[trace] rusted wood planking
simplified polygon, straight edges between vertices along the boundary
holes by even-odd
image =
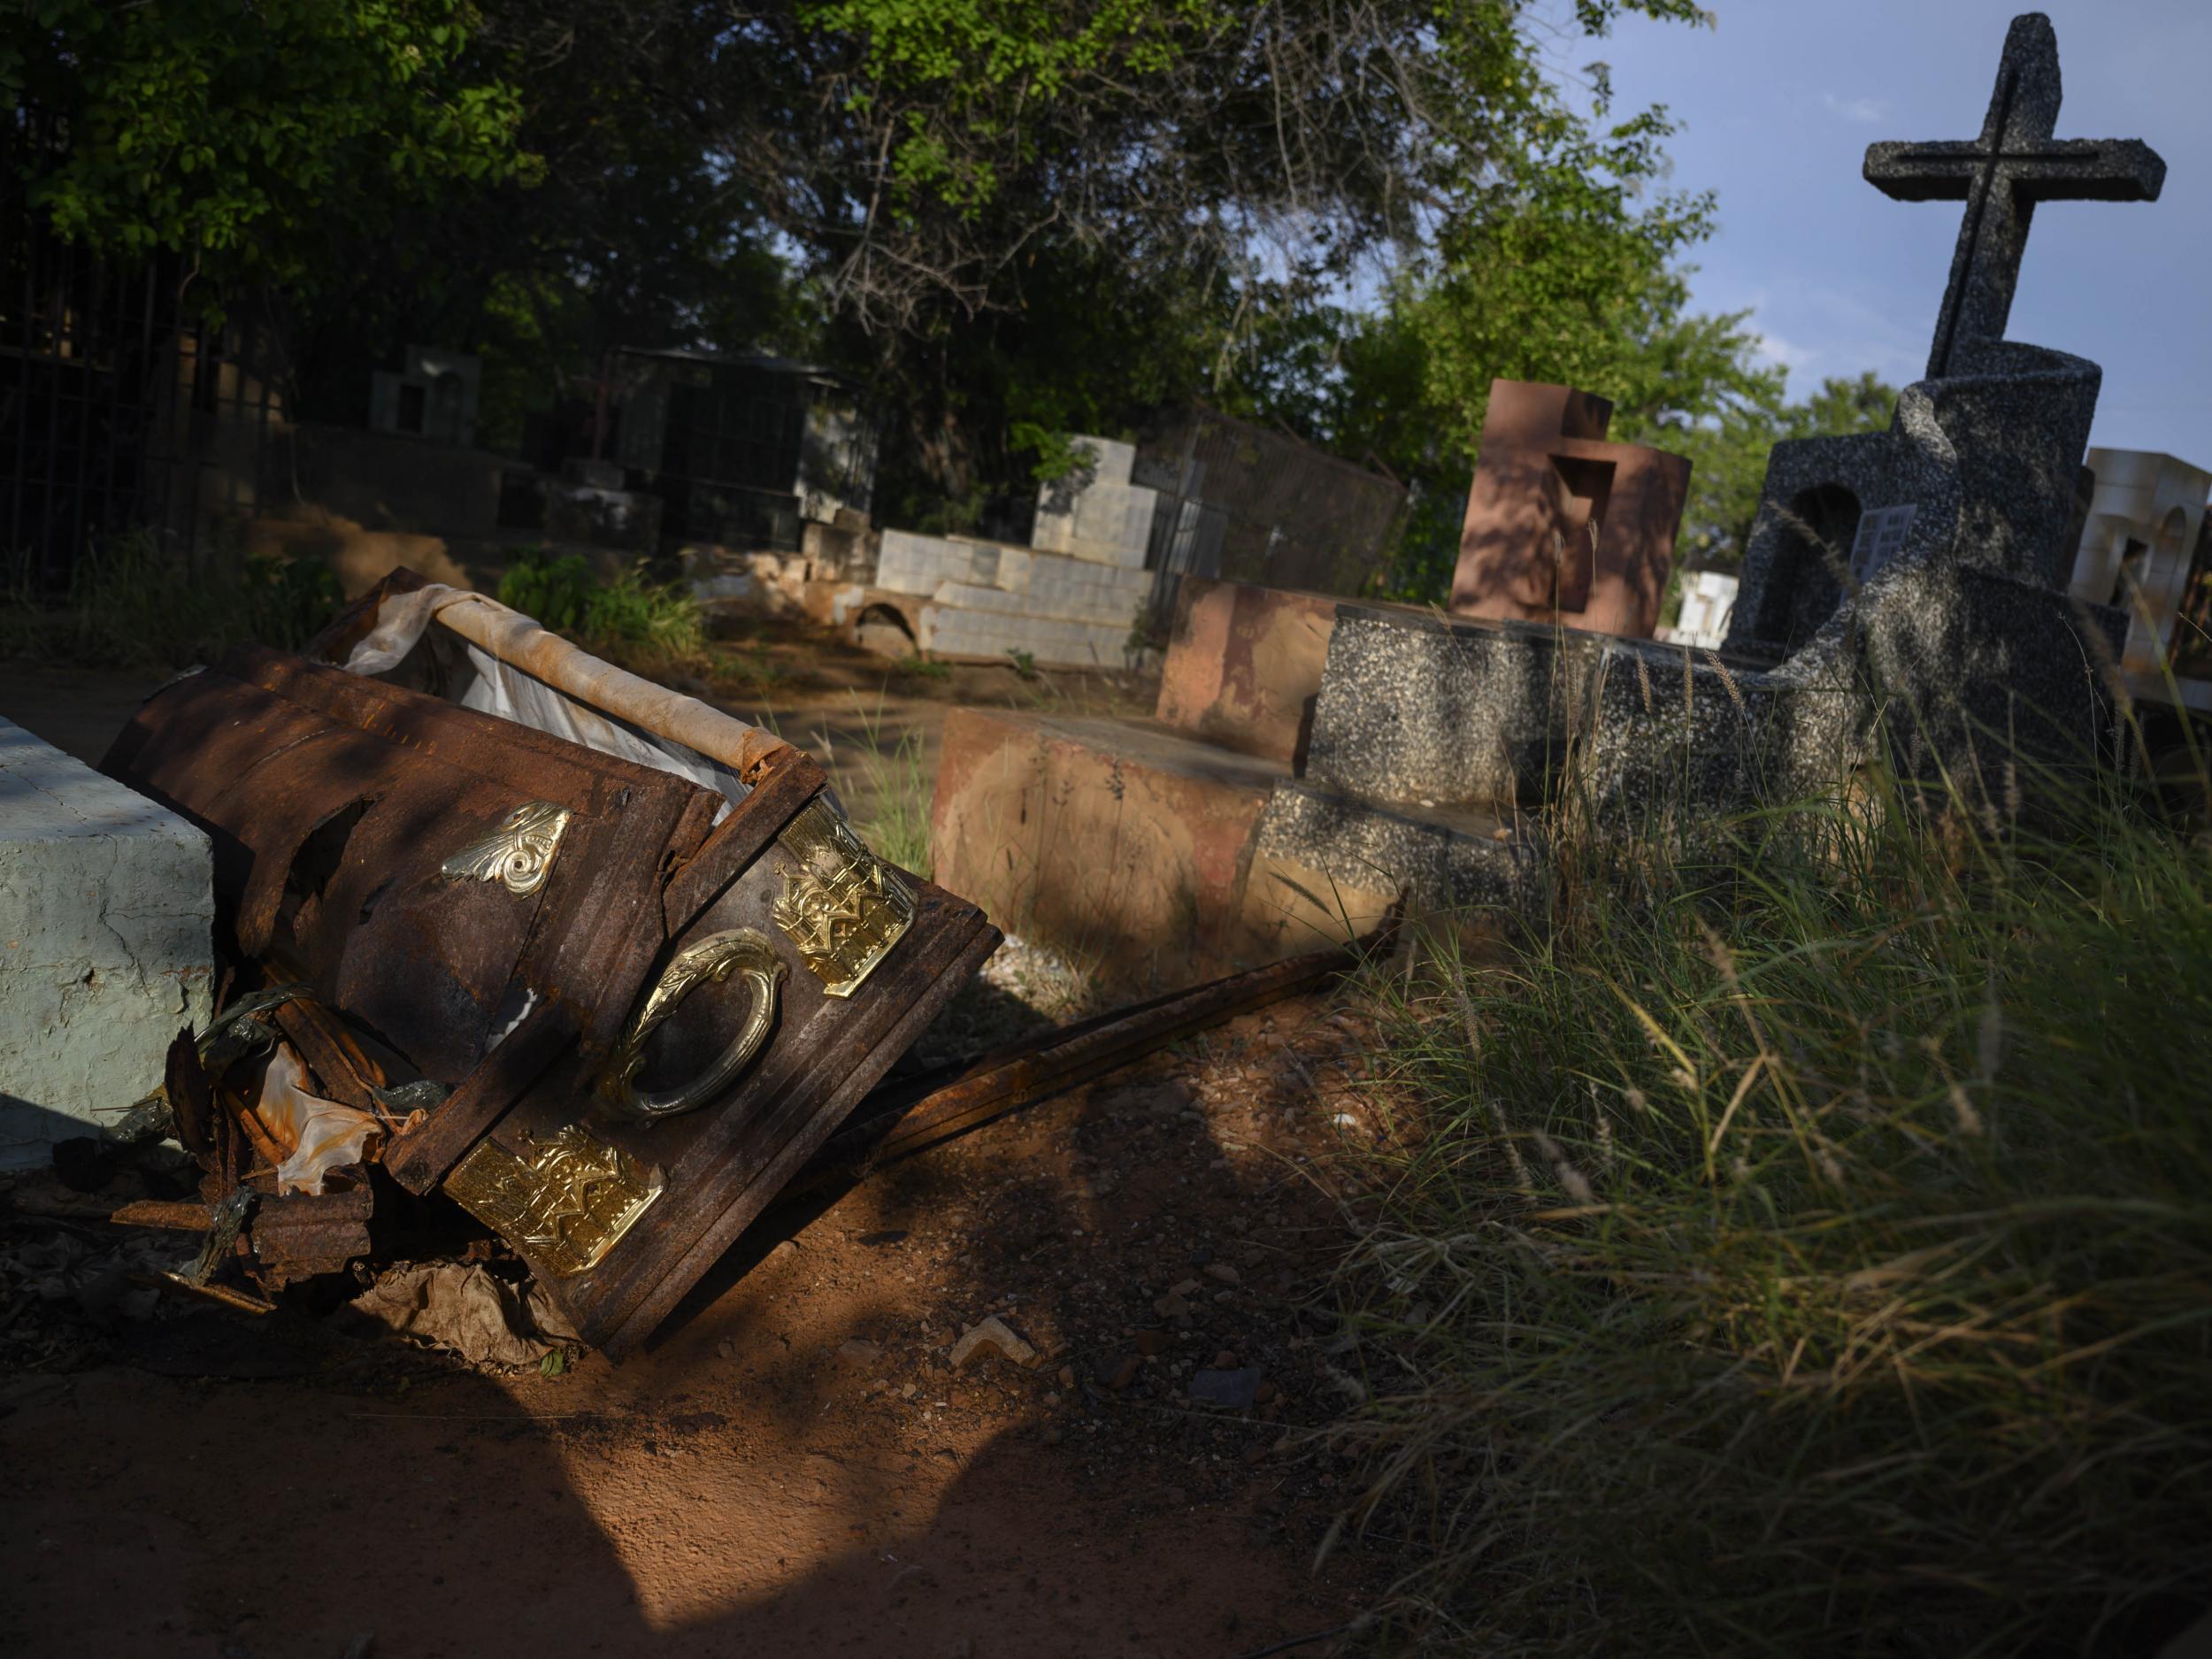
[[[729,1108],[704,1121],[669,1166],[668,1194],[647,1235],[615,1252],[591,1288],[591,1320],[613,1355],[634,1348],[774,1194],[771,1170],[795,1171],[922,1031],[996,945],[999,936],[973,906],[925,886],[912,933],[853,998],[782,1034]],[[564,1298],[583,1317],[580,1299]]]
[[[467,1152],[575,1041],[576,1025],[573,1009],[547,1002],[534,1010],[417,1128],[396,1134],[384,1152],[384,1166],[402,1186],[417,1194],[430,1193]]]
[[[944,1005],[994,952],[1003,936],[972,907],[964,907],[970,926],[961,933],[959,947],[938,966],[938,984],[951,987],[943,997],[917,997],[879,1032],[873,1047],[829,1092],[808,1107],[787,1098],[780,1114],[786,1123],[763,1122],[757,1139],[733,1156],[718,1179],[702,1183],[686,1217],[667,1223],[672,1233],[696,1220],[696,1235],[655,1281],[645,1283],[623,1319],[604,1336],[604,1352],[618,1361],[638,1349],[661,1325],[881,1077],[927,1028]]]

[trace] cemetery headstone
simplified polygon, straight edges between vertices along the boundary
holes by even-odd
[[[1648,637],[1656,625],[1692,467],[1683,457],[1641,446],[1605,441],[1612,407],[1608,400],[1575,388],[1499,380],[1492,384],[1451,595],[1451,610],[1458,615],[1556,623],[1602,632]]]

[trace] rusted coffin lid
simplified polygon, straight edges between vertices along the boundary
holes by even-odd
[[[875,859],[825,803],[823,773],[799,752],[777,745],[754,767],[754,788],[733,806],[689,780],[394,686],[276,653],[250,649],[151,697],[111,750],[105,768],[203,826],[217,842],[217,902],[229,947],[313,984],[320,998],[454,1093],[384,1154],[390,1172],[419,1192],[442,1184],[528,1257],[586,1339],[619,1356],[651,1332],[966,980],[999,939],[977,908]]]

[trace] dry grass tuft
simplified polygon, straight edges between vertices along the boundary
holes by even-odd
[[[1964,811],[1939,822],[1886,798],[1878,812],[1836,803],[1760,815],[1689,852],[1642,849],[1632,884],[1585,883],[1551,933],[1502,969],[1441,961],[1427,985],[1376,979],[1390,1009],[1394,1087],[1427,1103],[1425,1135],[1371,1154],[1389,1199],[1344,1272],[1367,1332],[1369,1398],[1353,1423],[1373,1480],[1359,1518],[1420,1551],[1394,1601],[1394,1636],[1453,1653],[1944,1655],[2154,1651],[2156,1636],[2212,1587],[2212,856],[2117,799],[2079,802],[2062,832],[1987,833]]]

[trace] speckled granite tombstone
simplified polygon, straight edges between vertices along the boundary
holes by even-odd
[[[2053,139],[2062,92],[2055,37],[2047,18],[2028,13],[2011,25],[1981,135],[1973,141],[1871,144],[1864,164],[1867,180],[1899,200],[1962,200],[1967,205],[1924,379],[1904,392],[1887,433],[1780,443],[1771,457],[1725,651],[1747,665],[1788,658],[1789,679],[1858,678],[1889,701],[1901,762],[1916,772],[1940,764],[1972,774],[1993,732],[2046,758],[2075,757],[2094,749],[2102,705],[2094,669],[2124,632],[2122,618],[2062,593],[2087,503],[2082,463],[2101,374],[2093,363],[2002,338],[2035,203],[2047,199],[2155,200],[2164,163],[2140,142]]]
[[[1571,798],[1613,832],[1695,831],[1735,810],[1847,786],[1879,742],[1904,778],[1950,780],[1971,803],[2032,809],[2036,761],[2087,763],[2108,734],[2108,672],[2125,637],[2124,613],[2063,593],[2088,505],[2082,461],[2101,376],[2083,358],[2001,338],[2034,203],[2044,199],[2154,199],[2163,164],[2139,142],[2052,139],[2060,96],[2055,41],[2047,19],[2031,14],[2012,25],[1983,134],[1972,142],[1871,146],[1866,177],[1893,196],[1968,204],[1926,378],[1902,392],[1887,432],[1776,446],[1725,647],[1719,652],[1557,623],[1594,620],[1562,583],[1568,562],[1529,558],[1594,521],[1594,484],[1555,472],[1562,446],[1596,442],[1592,401],[1563,389],[1517,453],[1542,500],[1486,554],[1498,615],[1479,618],[1366,603],[1338,604],[1309,725],[1288,718],[1310,683],[1310,635],[1302,635],[1300,674],[1258,697],[1220,659],[1170,667],[1204,695],[1163,700],[1252,726],[1237,738],[1209,726],[1202,764],[1160,736],[1062,743],[1114,769],[1087,797],[1062,763],[992,751],[999,773],[1036,774],[1016,814],[1040,845],[1082,849],[1082,870],[1126,872],[1094,884],[1116,894],[1161,886],[1155,872],[1192,870],[1168,885],[1203,898],[1192,912],[1236,922],[1230,954],[1253,949],[1253,879],[1292,871],[1307,889],[1531,915],[1547,902],[1546,827]],[[1011,856],[1010,840],[949,809],[941,779],[937,843],[975,863],[979,883]],[[1223,825],[1203,845],[1133,836],[1125,801],[1141,795],[1163,802],[1146,825]],[[1062,823],[1063,803],[1094,797],[1118,809],[1090,828]],[[1147,935],[1205,937],[1160,912]],[[1277,600],[1250,597],[1253,617],[1279,611]],[[1202,772],[1211,810],[1187,790]]]
[[[1904,390],[1888,432],[1777,445],[1724,649],[1717,653],[1578,630],[1418,618],[1385,608],[1342,608],[1316,705],[1306,779],[1279,787],[1260,826],[1260,845],[1320,868],[1353,867],[1386,849],[1410,882],[1433,879],[1437,862],[1357,818],[1483,804],[1508,814],[1555,804],[1571,792],[1622,830],[1835,787],[1867,758],[1878,730],[1906,776],[1949,778],[1970,795],[2016,805],[2029,786],[2015,758],[2082,762],[2097,753],[2109,708],[2104,669],[2117,657],[2125,617],[2063,593],[2087,502],[2082,464],[2101,372],[2083,358],[2001,338],[2036,201],[2155,199],[2164,164],[2139,142],[2053,139],[2061,91],[2055,36],[2047,19],[2031,13],[2012,24],[1982,134],[1971,142],[1872,145],[1865,176],[1893,197],[1968,204],[1925,379]],[[1534,890],[1517,835],[1512,850],[1487,855],[1498,892]]]

